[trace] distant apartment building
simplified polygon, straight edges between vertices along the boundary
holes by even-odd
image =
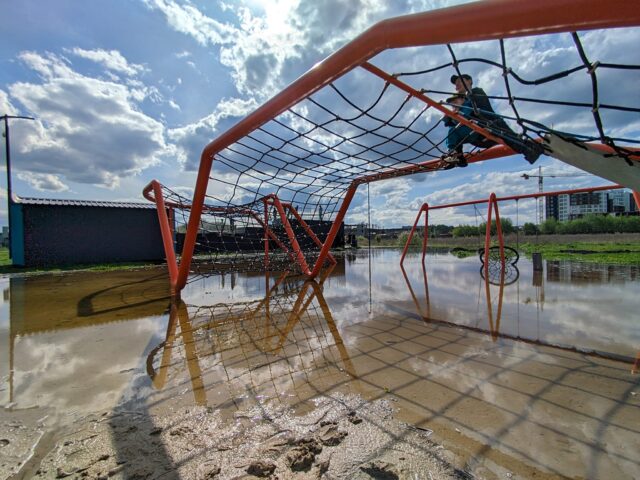
[[[591,214],[606,214],[623,215],[638,211],[630,191],[623,189],[615,190],[593,192],[570,194],[564,194],[546,197],[546,219],[553,218],[559,221],[566,221],[576,219]]]

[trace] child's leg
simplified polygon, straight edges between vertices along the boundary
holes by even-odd
[[[462,125],[456,125],[458,126],[449,128],[449,132],[446,139],[446,145],[449,150],[453,150],[462,151],[462,146],[466,141],[467,138],[472,131],[469,127]]]

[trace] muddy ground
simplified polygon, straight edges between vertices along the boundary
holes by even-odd
[[[158,415],[141,412],[114,411],[78,419],[66,428],[44,449],[42,444],[31,452],[29,445],[43,441],[42,426],[34,419],[16,419],[3,425],[3,445],[0,449],[1,478],[74,479],[257,479],[262,478],[283,480],[348,479],[356,480],[377,479],[449,479],[472,478],[469,474],[456,469],[449,464],[452,454],[430,440],[431,432],[403,424],[394,418],[394,404],[386,400],[367,402],[356,396],[337,395],[316,399],[314,410],[299,416],[289,407],[272,407],[266,401],[248,410],[236,412],[231,419],[223,419],[221,411],[208,407],[176,408]],[[16,468],[34,452],[34,457],[16,473]]]

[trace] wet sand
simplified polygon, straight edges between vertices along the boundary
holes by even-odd
[[[298,417],[288,408],[272,405],[268,400],[253,408],[236,412],[231,420],[224,420],[217,409],[202,407],[183,408],[151,415],[140,412],[111,412],[82,419],[69,427],[39,465],[31,478],[111,478],[134,479],[155,478],[208,479],[259,478],[312,480],[323,478],[347,479],[407,479],[411,478],[458,479],[466,478],[465,474],[453,468],[445,458],[452,455],[430,440],[430,432],[403,424],[394,419],[392,403],[387,401],[366,402],[356,396],[336,396],[316,399],[314,411]]]
[[[590,269],[570,264],[548,264],[543,279],[532,279],[525,269],[513,284],[484,284],[473,261],[434,255],[426,271],[410,261],[404,279],[397,265],[397,253],[376,253],[370,278],[367,257],[354,257],[318,283],[280,274],[215,277],[193,282],[183,294],[184,303],[168,304],[159,272],[102,275],[94,281],[83,275],[80,288],[72,275],[10,285],[12,371],[3,373],[0,443],[0,478],[14,477],[69,478],[178,478],[243,478],[253,461],[273,462],[277,478],[315,478],[327,467],[325,478],[384,478],[384,464],[401,478],[455,478],[464,475],[485,478],[636,478],[640,467],[640,380],[632,371],[638,332],[632,325],[640,287],[635,269]],[[323,445],[306,471],[294,473],[287,458],[290,450],[304,450],[300,437],[325,435],[327,430],[347,433],[338,445]],[[47,305],[54,302],[58,312],[47,322]],[[364,420],[356,425],[348,421],[351,410]],[[282,445],[269,453],[263,448],[273,440]]]

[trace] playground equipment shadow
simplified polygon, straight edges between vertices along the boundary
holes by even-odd
[[[346,420],[354,405],[369,405],[364,425],[382,425],[395,442],[363,441],[360,453],[394,462],[399,470],[404,460],[389,457],[401,440],[424,449],[424,456],[452,466],[446,478],[460,478],[462,470],[480,478],[503,478],[508,474],[518,478],[634,478],[640,470],[640,383],[637,369],[640,334],[637,324],[640,270],[637,266],[586,265],[569,261],[546,262],[544,272],[535,272],[526,258],[503,271],[482,272],[478,257],[459,259],[447,254],[428,255],[423,265],[418,255],[409,254],[401,270],[398,250],[347,253],[315,282],[284,272],[222,275],[192,278],[178,303],[169,301],[166,273],[161,270],[72,273],[1,279],[4,293],[0,308],[2,345],[0,399],[3,446],[0,450],[0,478],[53,478],[69,471],[81,441],[76,432],[92,432],[91,449],[112,448],[89,466],[76,468],[75,476],[85,472],[109,474],[116,478],[133,478],[145,471],[149,478],[196,478],[203,475],[200,466],[214,462],[224,468],[217,478],[241,474],[247,465],[238,463],[238,452],[264,422],[299,431],[301,419],[313,418],[323,405],[336,413],[336,422],[355,440],[359,437]],[[381,408],[377,400],[393,407],[395,419],[413,428],[383,422],[372,414]],[[235,447],[220,449],[202,439],[213,431],[221,438],[235,438]],[[334,456],[328,468],[333,477],[365,475],[362,470],[337,472],[340,456]],[[155,460],[141,467],[132,456]],[[124,440],[133,424],[137,440]]]

